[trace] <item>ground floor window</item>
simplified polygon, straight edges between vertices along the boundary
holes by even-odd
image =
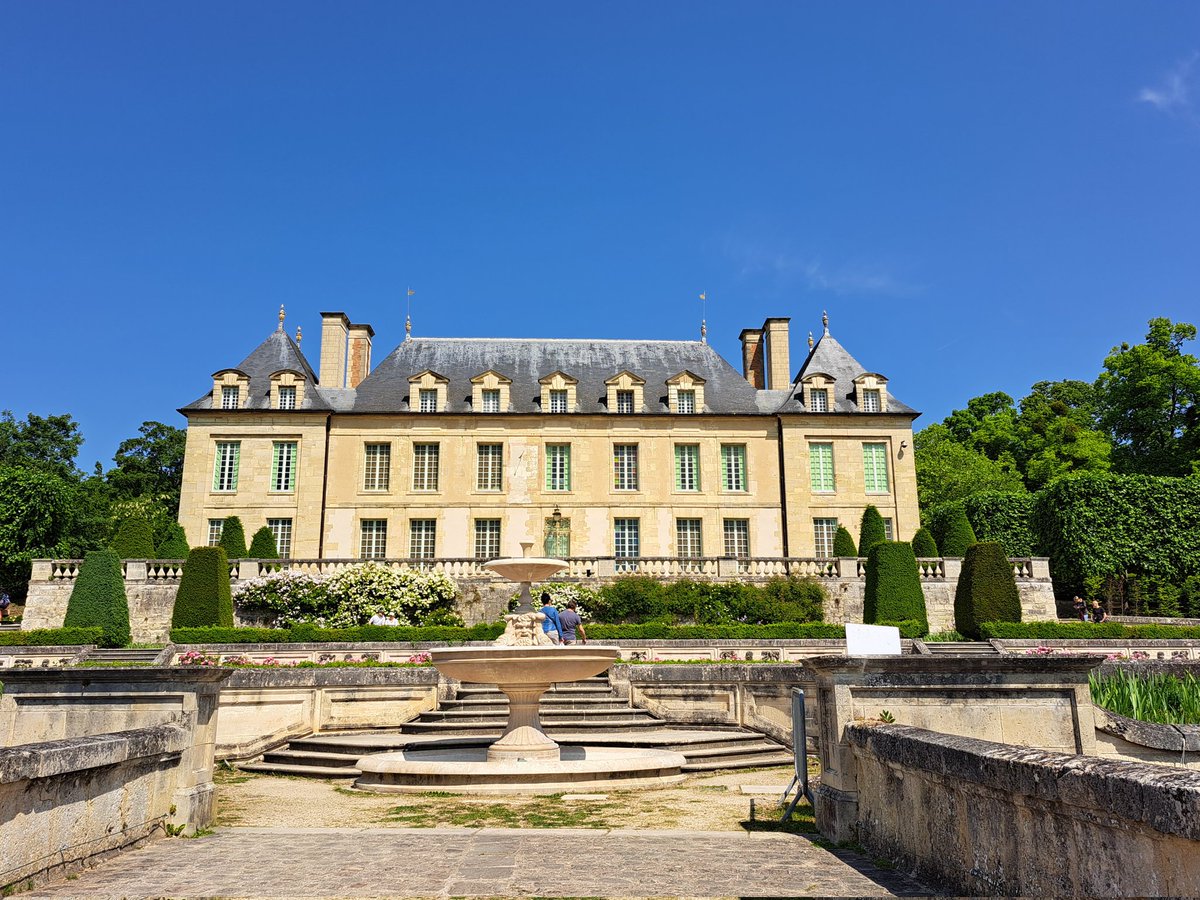
[[[293,519],[289,518],[273,518],[267,520],[267,524],[274,537],[279,558],[287,558],[291,557]]]
[[[682,560],[686,561],[680,564],[683,571],[699,571],[700,563],[694,561],[703,556],[702,539],[702,523],[700,519],[692,518],[681,518],[676,520],[676,546],[677,556]]]
[[[813,522],[815,549],[815,556],[819,558],[828,558],[833,556],[833,546],[839,520],[835,518],[815,518]]]
[[[434,559],[436,555],[436,519],[415,519],[410,521],[410,559]]]
[[[500,558],[500,529],[501,523],[500,519],[475,519],[475,531],[474,554],[476,559],[483,560],[490,560]]]
[[[223,530],[224,519],[208,519],[208,525],[207,542],[208,546],[216,546],[219,544]]]
[[[361,526],[360,557],[364,559],[385,559],[387,552],[387,521],[383,519],[363,520]]]
[[[559,516],[546,517],[544,525],[544,555],[549,558],[564,559],[570,557],[570,536],[571,522],[570,518]]]
[[[637,570],[637,564],[633,561],[640,556],[640,520],[636,518],[619,518],[614,521],[614,555],[617,559],[616,564],[617,571],[626,572]]]

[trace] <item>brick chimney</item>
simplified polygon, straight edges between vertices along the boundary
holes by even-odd
[[[768,318],[763,325],[764,332],[768,374],[767,387],[772,390],[786,390],[791,383],[789,347],[789,318]]]
[[[371,366],[371,356],[372,338],[374,334],[373,328],[367,324],[351,324],[349,328],[348,349],[349,360],[348,364],[347,387],[354,388],[365,379],[370,372]]]
[[[343,388],[346,382],[347,354],[347,338],[350,321],[344,312],[322,312],[322,329],[319,374],[318,378],[321,386],[327,388]]]
[[[746,380],[755,388],[760,390],[765,388],[764,367],[762,344],[763,330],[745,329],[740,334],[743,358],[743,374]]]

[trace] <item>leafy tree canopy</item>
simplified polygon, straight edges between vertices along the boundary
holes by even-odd
[[[163,505],[172,519],[177,515],[182,478],[186,431],[157,422],[146,421],[139,428],[139,435],[121,442],[114,456],[115,467],[107,472],[106,479],[117,499],[152,497]]]
[[[11,411],[5,410],[0,413],[0,465],[37,468],[46,470],[65,478],[78,477],[75,461],[83,440],[78,426],[69,414],[44,417],[29,413],[23,421],[15,419]]]

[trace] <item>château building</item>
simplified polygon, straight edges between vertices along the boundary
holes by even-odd
[[[920,526],[911,434],[916,412],[891,394],[887,378],[859,364],[825,327],[793,378],[789,350],[789,318],[773,318],[741,333],[741,373],[703,341],[408,338],[372,369],[373,329],[337,312],[322,313],[321,353],[317,372],[284,329],[281,309],[279,328],[238,365],[215,372],[208,392],[182,409],[188,424],[180,520],[192,545],[217,543],[226,516],[239,515],[248,534],[267,523],[284,555],[302,558],[490,558],[520,554],[523,541],[552,556],[614,558],[616,571],[635,568],[637,558],[828,557],[838,523],[856,531],[866,504],[878,507],[892,536],[907,541]]]

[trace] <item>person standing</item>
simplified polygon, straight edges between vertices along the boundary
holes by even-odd
[[[586,634],[582,625],[582,620],[577,611],[577,604],[573,599],[566,602],[566,609],[559,613],[559,620],[561,628],[560,634],[563,644],[571,644],[575,643],[577,632],[580,642],[586,644]]]
[[[1091,610],[1091,621],[1096,624],[1102,623],[1108,620],[1109,617],[1107,613],[1097,600],[1093,600]]]
[[[541,598],[543,605],[540,611],[544,617],[542,624],[543,630],[553,643],[559,643],[562,630],[559,613],[553,602],[549,592],[543,592]]]
[[[1088,621],[1088,614],[1087,607],[1084,600],[1077,595],[1073,599],[1073,611],[1076,618],[1083,622]]]
[[[6,620],[8,616],[9,608],[11,605],[11,600],[8,594],[0,589],[0,623]]]

